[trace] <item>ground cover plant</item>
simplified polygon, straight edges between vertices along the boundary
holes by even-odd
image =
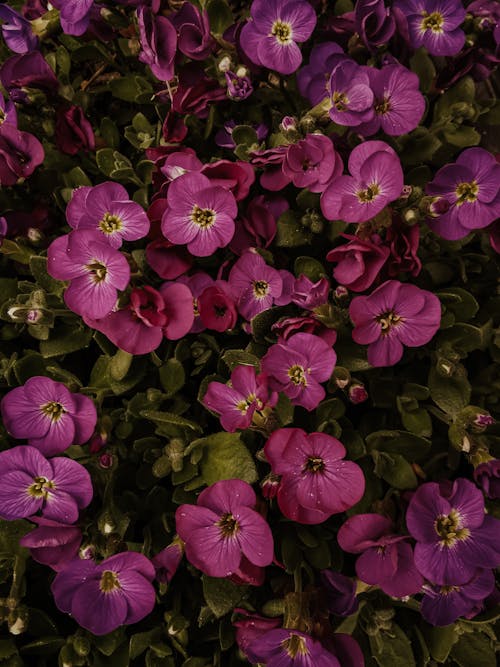
[[[496,581],[500,558],[500,296],[500,152],[497,66],[500,62],[500,4],[494,0],[252,0],[25,0],[0,3],[0,624],[0,667],[235,667],[251,664],[272,667],[495,667],[500,614],[500,590]]]

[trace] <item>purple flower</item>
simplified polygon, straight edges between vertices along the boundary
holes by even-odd
[[[261,616],[257,614],[253,614],[242,608],[235,608],[234,610],[239,616],[238,620],[233,622],[233,625],[236,629],[236,641],[241,651],[246,654],[247,647],[257,638],[270,630],[280,626],[282,621],[278,618],[269,618]]]
[[[343,60],[350,59],[344,53],[342,47],[334,42],[326,42],[314,46],[311,52],[310,57],[309,64],[301,68],[297,74],[297,82],[298,88],[302,96],[308,99],[313,106],[317,105],[328,96],[327,83],[331,74],[336,65]]]
[[[81,150],[88,150],[93,151],[95,148],[95,138],[92,126],[86,117],[81,107],[72,105],[67,109],[60,107],[57,112],[56,120],[55,135],[56,144],[59,150],[69,155],[75,155]]]
[[[473,578],[477,568],[496,568],[500,563],[500,521],[485,514],[483,493],[468,480],[461,478],[454,481],[451,489],[433,482],[425,483],[414,493],[407,510],[406,521],[409,531],[416,541],[415,552],[415,564],[423,576],[439,585],[451,586],[465,584]]]
[[[439,299],[434,294],[410,284],[404,284],[398,281],[392,280],[383,283],[368,296],[355,297],[350,304],[349,313],[355,327],[352,333],[353,340],[360,345],[368,344],[368,362],[375,367],[392,366],[400,360],[403,354],[403,346],[418,347],[427,344],[439,329],[441,317],[441,308]]]
[[[419,89],[419,79],[417,75],[401,65],[390,65],[380,70],[370,67],[365,68],[374,97],[373,105],[374,115],[370,121],[357,126],[357,131],[364,136],[375,134],[379,129],[391,136],[398,136],[408,133],[417,127],[425,111],[425,100]]]
[[[374,96],[366,68],[359,65],[353,60],[343,58],[334,68],[328,81],[327,90],[331,104],[329,111],[330,118],[337,124],[351,127],[355,127],[372,120],[374,113],[373,105]]]
[[[33,33],[30,22],[21,16],[13,9],[3,3],[0,7],[0,20],[3,21],[1,28],[2,35],[8,48],[15,53],[22,54],[35,50],[39,44],[37,36]]]
[[[193,260],[185,248],[175,246],[164,238],[160,238],[154,240],[146,246],[145,254],[148,265],[162,278],[166,280],[172,280],[187,272],[193,264]]]
[[[282,476],[277,496],[280,509],[287,518],[305,524],[315,524],[322,523],[334,514],[343,512],[357,503],[364,494],[365,482],[362,471],[356,463],[343,460],[346,454],[346,450],[340,441],[333,437],[323,433],[306,434],[301,428],[282,428],[274,432],[266,443],[264,451],[273,473]]]
[[[12,186],[18,183],[22,179],[28,178],[41,163],[42,165],[45,156],[43,147],[37,138],[30,133],[18,130],[14,125],[4,122],[0,127],[0,185],[5,186]]]
[[[183,548],[179,538],[174,538],[174,541],[169,545],[163,549],[155,556],[151,559],[156,571],[156,580],[161,583],[169,583],[175,574],[183,557]]]
[[[276,234],[277,228],[276,220],[288,207],[286,200],[276,201],[268,201],[263,195],[259,195],[246,203],[245,214],[237,219],[235,233],[229,247],[236,255],[241,255],[251,248],[268,248]],[[284,210],[280,207],[283,203]]]
[[[241,561],[245,556],[254,566],[265,567],[273,561],[273,538],[271,530],[262,516],[255,510],[256,498],[254,491],[248,483],[238,479],[227,479],[216,482],[206,489],[198,496],[197,505],[181,505],[175,513],[177,533],[185,543],[186,556],[193,565],[209,576],[218,577],[227,577],[234,573],[240,566]]]
[[[456,240],[466,236],[475,229],[484,228],[500,216],[500,166],[493,155],[482,148],[469,148],[462,152],[455,163],[446,165],[438,170],[432,182],[426,186],[426,193],[437,197],[437,203],[445,201],[444,212],[436,217],[428,219],[429,227],[440,236],[448,240]]]
[[[149,232],[150,224],[147,215],[140,205],[135,202],[131,201],[125,188],[117,183],[108,181],[93,187],[85,186],[75,189],[66,210],[66,216],[69,226],[76,230],[94,230],[99,233],[95,236],[101,242],[106,241],[114,248],[121,247],[123,240],[129,241],[141,239]]]
[[[203,325],[208,329],[223,332],[235,327],[238,317],[235,295],[229,284],[225,281],[221,280],[217,280],[214,284],[210,285],[203,290],[198,299],[198,303],[200,318]]]
[[[500,459],[494,459],[481,463],[475,468],[473,475],[475,481],[481,488],[486,496],[491,499],[500,499]]]
[[[276,71],[282,74],[290,74],[296,71],[302,61],[302,56],[297,43],[306,41],[310,36],[316,24],[316,13],[307,0],[253,0],[251,8],[251,20],[245,24],[241,32],[240,39],[241,48],[245,54],[253,63]]]
[[[219,129],[215,135],[214,140],[217,146],[230,149],[233,149],[237,146],[232,138],[232,131],[237,125],[236,121],[231,120],[224,123],[221,129]],[[254,123],[250,125],[255,129],[257,136],[257,140],[260,142],[265,139],[269,131],[267,126],[263,123],[259,124]]]
[[[35,561],[48,566],[57,572],[65,568],[67,563],[77,557],[82,538],[81,530],[75,526],[57,522],[41,517],[32,516],[30,520],[39,526],[23,536],[20,540],[20,545],[30,549],[31,556]]]
[[[55,93],[58,89],[59,83],[54,73],[39,51],[33,51],[28,53],[14,56],[8,59],[1,65],[0,72],[0,78],[3,86],[9,93],[12,100],[16,102],[26,103],[28,97],[23,88],[34,88],[39,89],[48,94]]]
[[[338,283],[347,287],[354,292],[362,292],[370,287],[379,275],[390,254],[390,249],[380,244],[380,239],[376,242],[369,240],[346,234],[342,234],[349,242],[333,249],[326,256],[327,260],[337,264],[333,271],[333,276]]]
[[[253,87],[250,78],[246,76],[239,76],[231,71],[226,71],[225,76],[228,96],[235,101],[241,101],[248,98],[253,93]]]
[[[340,176],[324,191],[321,197],[321,210],[327,219],[356,223],[364,222],[372,218],[385,208],[388,204],[399,198],[403,189],[404,177],[399,158],[393,149],[384,142],[380,141],[367,141],[354,148],[349,157],[348,166],[351,176]]]
[[[394,5],[403,13],[407,20],[410,42],[413,48],[425,47],[431,55],[442,56],[451,56],[457,54],[462,48],[465,42],[465,35],[459,27],[464,21],[466,13],[461,0],[397,0]]]
[[[379,514],[359,514],[350,517],[340,528],[337,537],[340,548],[350,553],[361,554],[356,561],[356,572],[359,579],[371,585],[377,585],[387,594],[396,597],[403,597],[419,592],[423,584],[423,578],[416,569],[412,549],[405,536],[394,534],[393,527],[391,520]]]
[[[12,390],[5,395],[0,404],[2,417],[6,430],[16,439],[28,439],[28,444],[36,448],[47,457],[60,453],[73,444],[82,444],[88,441],[94,430],[97,419],[96,409],[91,399],[81,394],[71,393],[65,385],[43,376],[36,376],[31,378],[23,385]]]
[[[291,182],[298,188],[306,188],[312,192],[323,192],[331,181],[342,174],[343,168],[342,160],[335,150],[331,139],[321,134],[307,134],[305,138],[296,143],[289,146],[282,164],[282,172],[286,183],[277,183],[281,186],[275,189],[281,189],[284,184]]]
[[[219,414],[222,427],[227,431],[234,432],[238,429],[247,429],[252,422],[255,411],[261,411],[267,406],[274,406],[278,396],[274,393],[270,394],[266,374],[257,375],[254,366],[240,365],[232,371],[229,385],[218,382],[210,382],[202,401],[203,405],[210,410]]]
[[[7,234],[8,230],[8,224],[6,219],[2,216],[0,216],[0,246],[2,245],[3,241]]]
[[[246,649],[245,653],[252,663],[262,663],[269,667],[319,667],[341,667],[340,662],[317,641],[297,630],[283,629],[274,629],[257,637]]]
[[[17,128],[17,113],[15,105],[13,101],[9,100],[5,101],[2,94],[0,92],[0,126],[4,123],[8,123]]]
[[[141,620],[151,612],[155,604],[155,591],[152,585],[155,575],[155,569],[150,560],[140,553],[124,552],[110,557],[98,564],[91,560],[74,560],[56,575],[51,587],[57,607],[63,612],[71,614],[79,625],[95,635],[106,635],[121,626],[136,623]]]
[[[168,205],[162,217],[162,232],[167,239],[176,244],[186,244],[190,253],[196,256],[210,256],[218,247],[225,247],[231,240],[234,234],[234,219],[237,213],[237,205],[233,194],[221,186],[213,184],[210,179],[200,173],[192,172],[178,177],[170,184],[168,194]]]
[[[44,518],[67,524],[74,523],[78,518],[79,510],[85,508],[90,503],[93,493],[90,475],[83,466],[69,458],[59,457],[48,460],[38,450],[30,446],[18,446],[0,453],[0,468],[2,472],[2,484],[0,488],[0,518],[11,520],[30,517],[41,511]]]
[[[336,355],[331,346],[318,336],[306,333],[298,333],[283,341],[271,346],[262,359],[262,370],[268,373],[270,377],[269,383],[271,388],[277,391],[282,391],[291,400],[292,404],[305,407],[309,411],[315,409],[325,396],[325,391],[319,383],[327,381],[331,377],[336,361]]]
[[[273,303],[282,295],[283,287],[282,278],[277,270],[267,265],[262,256],[249,250],[241,256],[233,266],[229,275],[229,283],[237,296],[237,307],[242,316],[250,320],[259,313],[272,307]]]
[[[205,60],[211,53],[216,45],[215,41],[211,35],[209,19],[206,9],[201,12],[196,6],[189,2],[184,2],[179,10],[171,15],[171,20],[178,32],[178,47],[181,53],[194,60]]]
[[[356,581],[340,573],[333,570],[323,570],[320,572],[321,580],[327,600],[328,611],[333,614],[339,616],[349,616],[357,611],[359,604],[356,595]]]
[[[163,16],[158,16],[152,12],[150,8],[141,5],[137,11],[141,50],[138,60],[150,66],[152,72],[159,81],[170,81],[174,75],[174,63],[177,47],[177,32],[170,20]]]
[[[117,301],[117,290],[125,290],[130,280],[130,267],[125,257],[102,238],[102,233],[89,229],[85,229],[71,232],[54,240],[48,248],[48,271],[51,276],[59,280],[69,280],[70,284],[65,291],[64,300],[69,309],[83,317],[99,319],[110,313]]]
[[[300,275],[293,283],[293,287],[291,295],[291,302],[306,310],[312,310],[328,302],[328,295],[330,287],[328,280],[324,277],[319,279],[315,284],[306,275]]]
[[[395,21],[390,9],[385,6],[384,0],[357,0],[355,8],[355,28],[361,37],[364,43],[369,49],[386,44],[394,34],[396,27]]]
[[[92,8],[94,4],[94,0],[63,0],[60,4],[60,21],[63,32],[69,35],[79,36],[84,34],[89,26]]]
[[[478,569],[471,580],[462,585],[437,586],[430,584],[425,584],[423,588],[424,594],[421,604],[421,615],[429,623],[435,626],[445,626],[455,622],[461,616],[475,615],[478,607],[495,588],[495,577],[491,570]]]

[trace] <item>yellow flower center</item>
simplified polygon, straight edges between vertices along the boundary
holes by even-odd
[[[476,202],[479,189],[478,185],[475,180],[471,182],[463,182],[458,184],[455,190],[455,193],[457,197],[456,205],[459,206],[466,202]]]
[[[258,281],[253,281],[253,287],[254,295],[258,298],[262,298],[266,296],[269,290],[269,283],[265,281],[261,280],[256,280]]]
[[[101,220],[98,225],[101,231],[106,234],[111,234],[122,229],[123,225],[121,218],[119,216],[106,212]]]
[[[441,538],[441,547],[451,547],[458,541],[466,540],[470,535],[469,529],[462,527],[462,518],[460,514],[456,509],[452,509],[448,515],[442,515],[437,518],[434,524],[435,531]]]
[[[195,204],[190,215],[191,221],[198,226],[203,229],[211,227],[215,222],[216,218],[216,214],[214,210],[210,209],[202,209]]]
[[[392,311],[388,311],[390,312],[384,313],[376,318],[381,327],[381,331],[382,335],[386,335],[390,332],[392,328],[397,326],[403,322],[403,318]]]
[[[40,406],[40,409],[43,414],[51,419],[51,421],[55,422],[59,421],[59,420],[66,411],[64,408],[64,406],[57,402],[52,401]]]
[[[361,190],[356,193],[359,201],[363,203],[368,203],[373,201],[380,193],[380,187],[375,183],[369,185],[365,190]]]
[[[287,652],[288,656],[293,659],[298,656],[305,656],[309,655],[309,651],[306,644],[305,638],[295,634],[291,634],[290,637],[285,640],[281,643],[282,648]]]
[[[239,532],[239,526],[238,522],[231,513],[227,513],[222,516],[216,525],[219,527],[222,537],[227,538],[232,537]]]
[[[105,593],[109,593],[117,589],[121,588],[117,573],[107,570],[102,573],[101,578],[99,584],[100,590]]]
[[[50,491],[56,488],[52,481],[48,480],[44,477],[39,476],[34,478],[34,483],[29,486],[27,490],[28,494],[33,497],[38,498],[42,498],[46,499]]]
[[[442,27],[444,23],[444,18],[442,14],[438,12],[433,12],[429,14],[428,12],[422,11],[423,18],[421,24],[421,31],[431,30],[435,33],[442,33],[443,31]]]
[[[391,110],[391,107],[389,98],[384,98],[375,105],[375,111],[377,115],[383,115],[387,113]]]
[[[288,375],[290,379],[293,384],[297,385],[302,384],[300,385],[307,386],[307,382],[304,368],[299,365],[294,365],[288,369]]]
[[[86,267],[92,275],[94,283],[99,283],[103,282],[106,278],[107,274],[107,269],[105,265],[100,262],[96,260],[92,260]]]
[[[318,457],[308,457],[303,470],[304,472],[306,471],[315,473],[323,471],[325,467],[324,460]]]
[[[349,100],[344,92],[334,91],[332,97],[332,104],[338,112],[342,112],[346,111],[348,107]]]
[[[277,19],[273,24],[271,32],[271,35],[275,37],[279,43],[283,45],[288,44],[292,41],[292,29],[290,24],[283,22]]]

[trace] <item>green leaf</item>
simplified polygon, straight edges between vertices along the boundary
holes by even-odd
[[[231,131],[231,136],[234,141],[236,145],[242,145],[248,148],[253,146],[258,143],[257,133],[253,127],[245,125],[238,125]]]
[[[380,667],[416,667],[415,659],[410,642],[405,632],[397,624],[392,624],[390,630],[386,631],[381,631],[378,635],[369,637],[373,657]]]
[[[145,103],[149,102],[153,91],[152,87],[148,80],[143,77],[136,75],[128,75],[112,80],[109,85],[112,95],[118,99],[130,102],[140,102]]]
[[[75,330],[73,326],[61,325],[51,336],[49,340],[40,342],[40,352],[44,358],[49,358],[66,354],[81,350],[89,346],[93,333],[91,329],[79,329]]]
[[[252,354],[243,350],[226,350],[220,360],[225,363],[231,372],[237,367],[242,365],[253,366],[258,372],[260,368],[260,362],[259,358]]]
[[[491,640],[486,633],[476,632],[474,633],[467,633],[461,636],[458,642],[453,647],[451,651],[451,657],[462,667],[496,667],[498,664],[496,658],[496,654]]]
[[[459,365],[452,376],[448,377],[440,375],[436,368],[432,368],[429,374],[429,378],[428,383],[432,400],[446,413],[452,415],[457,414],[470,403],[471,387],[468,381],[466,371],[464,367]]]
[[[190,429],[191,430],[197,432],[201,431],[201,427],[195,422],[173,413],[161,411],[147,410],[142,410],[139,415],[159,425],[165,424],[177,426]]]
[[[232,25],[234,21],[231,9],[224,0],[208,0],[207,8],[210,24],[211,33],[218,35],[222,35],[228,27]]]
[[[396,454],[388,454],[384,452],[379,452],[375,450],[371,453],[375,463],[374,470],[377,475],[385,480],[389,484],[397,489],[403,490],[416,488],[417,484],[417,479],[414,471],[410,464],[402,455]]]
[[[245,595],[248,589],[248,586],[239,586],[226,579],[220,578],[216,578],[203,575],[202,579],[203,583],[203,591],[206,602],[210,609],[218,619],[233,610],[239,603]]]
[[[279,247],[296,247],[310,244],[312,239],[312,233],[304,227],[303,227],[295,214],[289,210],[282,214],[278,220],[277,225],[276,245]]]
[[[295,260],[294,267],[294,273],[296,277],[304,275],[314,282],[316,282],[327,275],[323,265],[317,260],[311,257],[305,256],[300,256]]]
[[[174,396],[185,384],[185,373],[184,368],[181,362],[174,358],[169,358],[167,362],[160,367],[159,374],[160,382],[164,390],[167,397],[170,398]]]
[[[433,84],[436,74],[436,70],[432,59],[428,54],[425,48],[420,47],[410,59],[410,67],[412,71],[418,75],[421,92],[429,92]]]
[[[365,439],[368,452],[375,450],[382,451],[391,454],[399,454],[405,457],[409,461],[421,461],[425,460],[429,452],[432,443],[427,439],[408,432],[395,430],[381,430],[370,433]]]
[[[447,311],[451,311],[454,315],[457,322],[466,322],[474,317],[480,307],[473,295],[461,288],[448,288],[445,290],[437,292],[437,295],[445,307]]]
[[[249,483],[254,483],[258,478],[255,463],[250,453],[241,440],[238,433],[219,432],[210,436],[196,440],[186,449],[186,453],[193,451],[201,451],[200,472],[204,482],[208,485],[224,479],[240,479]]]
[[[440,663],[444,663],[447,659],[453,646],[458,641],[458,635],[456,631],[456,625],[452,624],[447,626],[439,627],[429,627],[424,633],[425,639],[431,655],[433,659]]]

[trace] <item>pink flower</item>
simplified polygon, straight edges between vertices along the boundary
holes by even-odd
[[[238,318],[238,314],[233,293],[228,283],[219,279],[212,285],[205,288],[198,298],[198,305],[201,322],[208,329],[223,332],[233,328],[236,324]]]
[[[298,306],[307,310],[312,310],[324,304],[328,301],[328,295],[330,287],[328,280],[324,277],[319,279],[315,284],[306,275],[300,275],[293,283],[293,289],[291,295],[291,301]]]
[[[240,567],[241,561],[245,556],[254,566],[265,567],[273,561],[273,537],[269,526],[260,514],[255,511],[256,499],[255,493],[249,484],[239,479],[230,479],[217,482],[206,489],[198,496],[197,505],[182,504],[177,510],[175,515],[177,532],[185,544],[186,557],[196,567],[209,576],[218,577],[228,577]]]
[[[272,307],[274,301],[281,296],[283,289],[283,281],[278,271],[268,266],[264,260],[259,254],[249,251],[240,257],[233,266],[229,275],[229,282],[237,297],[237,303],[238,309],[242,316],[249,320],[259,313]]]
[[[162,550],[150,560],[156,569],[156,580],[162,583],[169,583],[175,574],[182,559],[183,555],[183,547],[178,538],[175,538],[173,542]]]
[[[274,474],[282,475],[277,497],[280,509],[287,518],[300,523],[315,524],[323,522],[334,514],[343,512],[357,503],[364,494],[365,482],[362,470],[353,462],[343,460],[346,454],[346,450],[340,441],[333,437],[323,433],[314,433],[308,434],[299,428],[284,428],[274,432],[266,443],[264,451]]]
[[[162,232],[168,240],[176,244],[187,244],[188,249],[191,254],[204,257],[212,254],[217,248],[226,246],[231,240],[234,233],[234,219],[237,213],[237,205],[234,196],[225,189],[219,186],[214,186],[208,178],[198,173],[187,173],[174,180],[169,187],[168,198],[168,206],[162,217]]]
[[[401,272],[406,272],[415,277],[421,272],[422,265],[417,253],[419,245],[420,235],[419,225],[408,226],[404,224],[396,218],[393,222],[392,226],[387,229],[385,241],[389,246],[390,256],[386,265],[386,269],[389,277],[394,278]]]
[[[29,519],[39,526],[23,536],[19,541],[20,545],[30,549],[31,557],[37,562],[50,567],[57,572],[64,569],[67,563],[77,557],[82,538],[82,532],[78,527],[40,517],[33,516]]]
[[[418,347],[428,343],[439,329],[441,317],[441,306],[438,298],[434,294],[410,284],[404,284],[398,281],[391,280],[384,283],[368,296],[355,297],[350,304],[349,313],[355,327],[352,334],[354,341],[359,344],[368,344],[368,362],[375,367],[392,366],[400,360],[403,354],[403,346]]]
[[[172,280],[187,272],[191,267],[193,263],[193,259],[184,248],[176,246],[165,239],[161,238],[153,241],[147,245],[145,253],[147,262],[152,269],[162,278],[166,280]]]
[[[210,382],[202,401],[203,405],[210,410],[219,414],[222,427],[227,431],[234,432],[238,429],[247,429],[252,422],[255,411],[261,411],[267,406],[275,406],[278,396],[274,393],[270,393],[266,374],[257,375],[254,366],[239,365],[233,370],[229,384],[223,384],[219,382]]]
[[[331,377],[336,361],[336,355],[333,349],[323,340],[317,336],[306,333],[298,333],[288,339],[271,346],[266,354],[262,359],[262,370],[268,373],[270,377],[269,384],[272,389],[285,393],[294,405],[303,406],[308,410],[312,410],[324,399],[325,391],[319,383],[327,381]]]
[[[356,292],[364,291],[370,287],[378,276],[390,253],[388,248],[372,241],[362,239],[352,235],[342,234],[343,238],[349,239],[348,243],[335,248],[327,254],[327,260],[338,264],[332,273],[337,282]]]
[[[296,143],[289,146],[282,164],[282,171],[285,178],[299,188],[306,188],[312,192],[323,192],[331,181],[342,174],[343,168],[342,160],[335,150],[331,139],[321,134],[307,134],[305,138]],[[279,182],[280,188],[284,186]]]

